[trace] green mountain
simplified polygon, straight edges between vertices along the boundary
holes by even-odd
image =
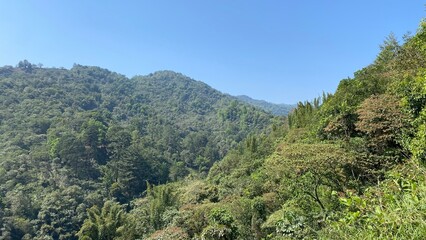
[[[0,199],[0,217],[1,235],[7,239],[40,238],[49,236],[54,239],[73,239],[85,216],[87,207],[101,204],[106,199],[114,198],[124,204],[144,193],[148,184],[159,184],[177,180],[189,175],[193,177],[206,175],[208,169],[247,136],[264,131],[272,121],[272,115],[241,103],[203,83],[171,71],[160,71],[149,75],[130,78],[101,68],[77,65],[70,69],[42,68],[23,60],[16,67],[6,66],[0,68]]]
[[[0,68],[1,125],[0,180],[0,230],[2,239],[269,239],[424,239],[426,233],[426,23],[422,22],[415,36],[405,36],[401,45],[392,34],[385,40],[374,62],[355,73],[353,78],[341,80],[335,93],[324,95],[311,101],[299,102],[286,118],[273,117],[265,112],[227,96],[180,74],[164,71],[129,79],[104,69],[77,65],[70,69],[43,69],[24,61],[13,67]]]
[[[271,113],[276,116],[287,116],[290,112],[290,111],[296,107],[296,105],[292,104],[276,104],[272,103],[262,100],[257,100],[245,95],[236,96],[237,99],[243,102],[247,103]]]

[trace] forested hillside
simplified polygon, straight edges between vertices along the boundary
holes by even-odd
[[[400,44],[392,34],[384,41],[374,62],[355,73],[354,77],[342,80],[334,94],[326,94],[310,102],[300,102],[288,117],[288,122],[272,124],[269,132],[248,136],[210,169],[207,178],[187,177],[179,181],[158,186],[148,185],[146,195],[132,201],[130,206],[122,205],[113,198],[88,210],[87,216],[77,235],[82,239],[405,239],[424,239],[426,235],[426,189],[424,164],[426,159],[426,23],[422,22],[418,32],[413,36],[405,36]]]
[[[236,96],[237,99],[243,102],[245,102],[260,108],[277,116],[287,116],[290,112],[291,110],[295,108],[295,105],[289,104],[276,104],[272,103],[262,100],[257,100],[245,95],[239,95],[241,96]]]
[[[96,206],[101,206],[110,198],[121,204],[127,204],[136,197],[145,195],[148,184],[156,185],[181,179],[186,176],[199,177],[205,176],[211,166],[248,135],[265,131],[272,120],[272,116],[253,107],[240,103],[200,82],[170,71],[163,71],[144,76],[137,76],[130,79],[102,68],[76,65],[71,69],[43,68],[22,60],[16,67],[6,66],[0,68],[0,229],[2,239],[77,239],[77,233],[86,217],[86,209]]]
[[[173,72],[160,72],[130,79],[103,69],[77,65],[70,69],[44,69],[24,61],[16,67],[0,68],[1,113],[0,206],[1,235],[3,239],[271,239],[424,239],[426,235],[426,174],[424,165],[426,160],[426,23],[422,22],[416,35],[403,37],[400,43],[392,34],[385,39],[374,62],[355,73],[353,77],[341,81],[335,93],[327,94],[310,102],[300,102],[287,118],[273,118],[268,114],[227,97],[203,84]]]

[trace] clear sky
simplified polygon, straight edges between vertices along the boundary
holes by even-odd
[[[257,99],[261,99],[277,103],[294,103],[300,100],[308,100],[320,95],[322,91],[333,92],[341,79],[353,76],[353,72],[371,63],[379,51],[379,46],[392,31],[399,38],[409,31],[414,33],[425,14],[425,1],[409,0],[359,0],[355,1],[337,0],[256,0],[206,0],[94,1],[81,0],[59,1],[36,0],[20,1],[0,0],[0,65],[15,65],[21,60],[26,59],[35,64],[41,63],[45,66],[71,68],[74,63],[98,66],[130,76],[147,74],[159,70],[173,70],[202,81],[223,92],[235,95],[245,94]]]

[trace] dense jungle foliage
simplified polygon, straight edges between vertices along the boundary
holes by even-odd
[[[286,119],[274,119],[263,112],[238,103],[200,83],[171,72],[159,72],[151,75],[129,79],[99,68],[76,66],[70,70],[38,68],[24,61],[16,67],[4,67],[0,70],[2,103],[1,122],[1,231],[3,239],[424,239],[426,235],[426,83],[426,23],[422,22],[416,35],[404,37],[401,44],[392,34],[385,40],[375,61],[355,73],[354,77],[342,80],[334,94],[327,94],[308,102],[300,102]]]
[[[102,207],[110,199],[122,204],[128,204],[137,197],[146,196],[147,184],[157,185],[182,179],[187,176],[204,177],[214,162],[222,158],[243,139],[249,135],[264,131],[273,120],[272,116],[251,106],[240,103],[200,82],[174,72],[164,71],[129,79],[124,76],[101,68],[76,65],[71,69],[44,68],[22,60],[16,67],[7,66],[0,68],[0,187],[0,231],[3,239],[77,239],[77,233],[87,215],[86,210],[98,206]]]

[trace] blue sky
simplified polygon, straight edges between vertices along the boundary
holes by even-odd
[[[372,0],[368,1],[320,0],[315,1],[259,0],[214,0],[90,1],[12,1],[0,0],[0,66],[17,64],[19,60],[27,59],[33,63],[41,63],[45,66],[71,68],[74,63],[98,66],[130,76],[147,74],[159,70],[173,70],[202,81],[223,92],[235,95],[245,94],[255,98],[278,103],[294,103],[300,100],[308,100],[320,95],[322,91],[334,92],[340,79],[352,76],[353,72],[371,63],[379,51],[379,46],[392,31],[399,38],[409,31],[414,33],[425,14],[425,2],[414,0]]]

